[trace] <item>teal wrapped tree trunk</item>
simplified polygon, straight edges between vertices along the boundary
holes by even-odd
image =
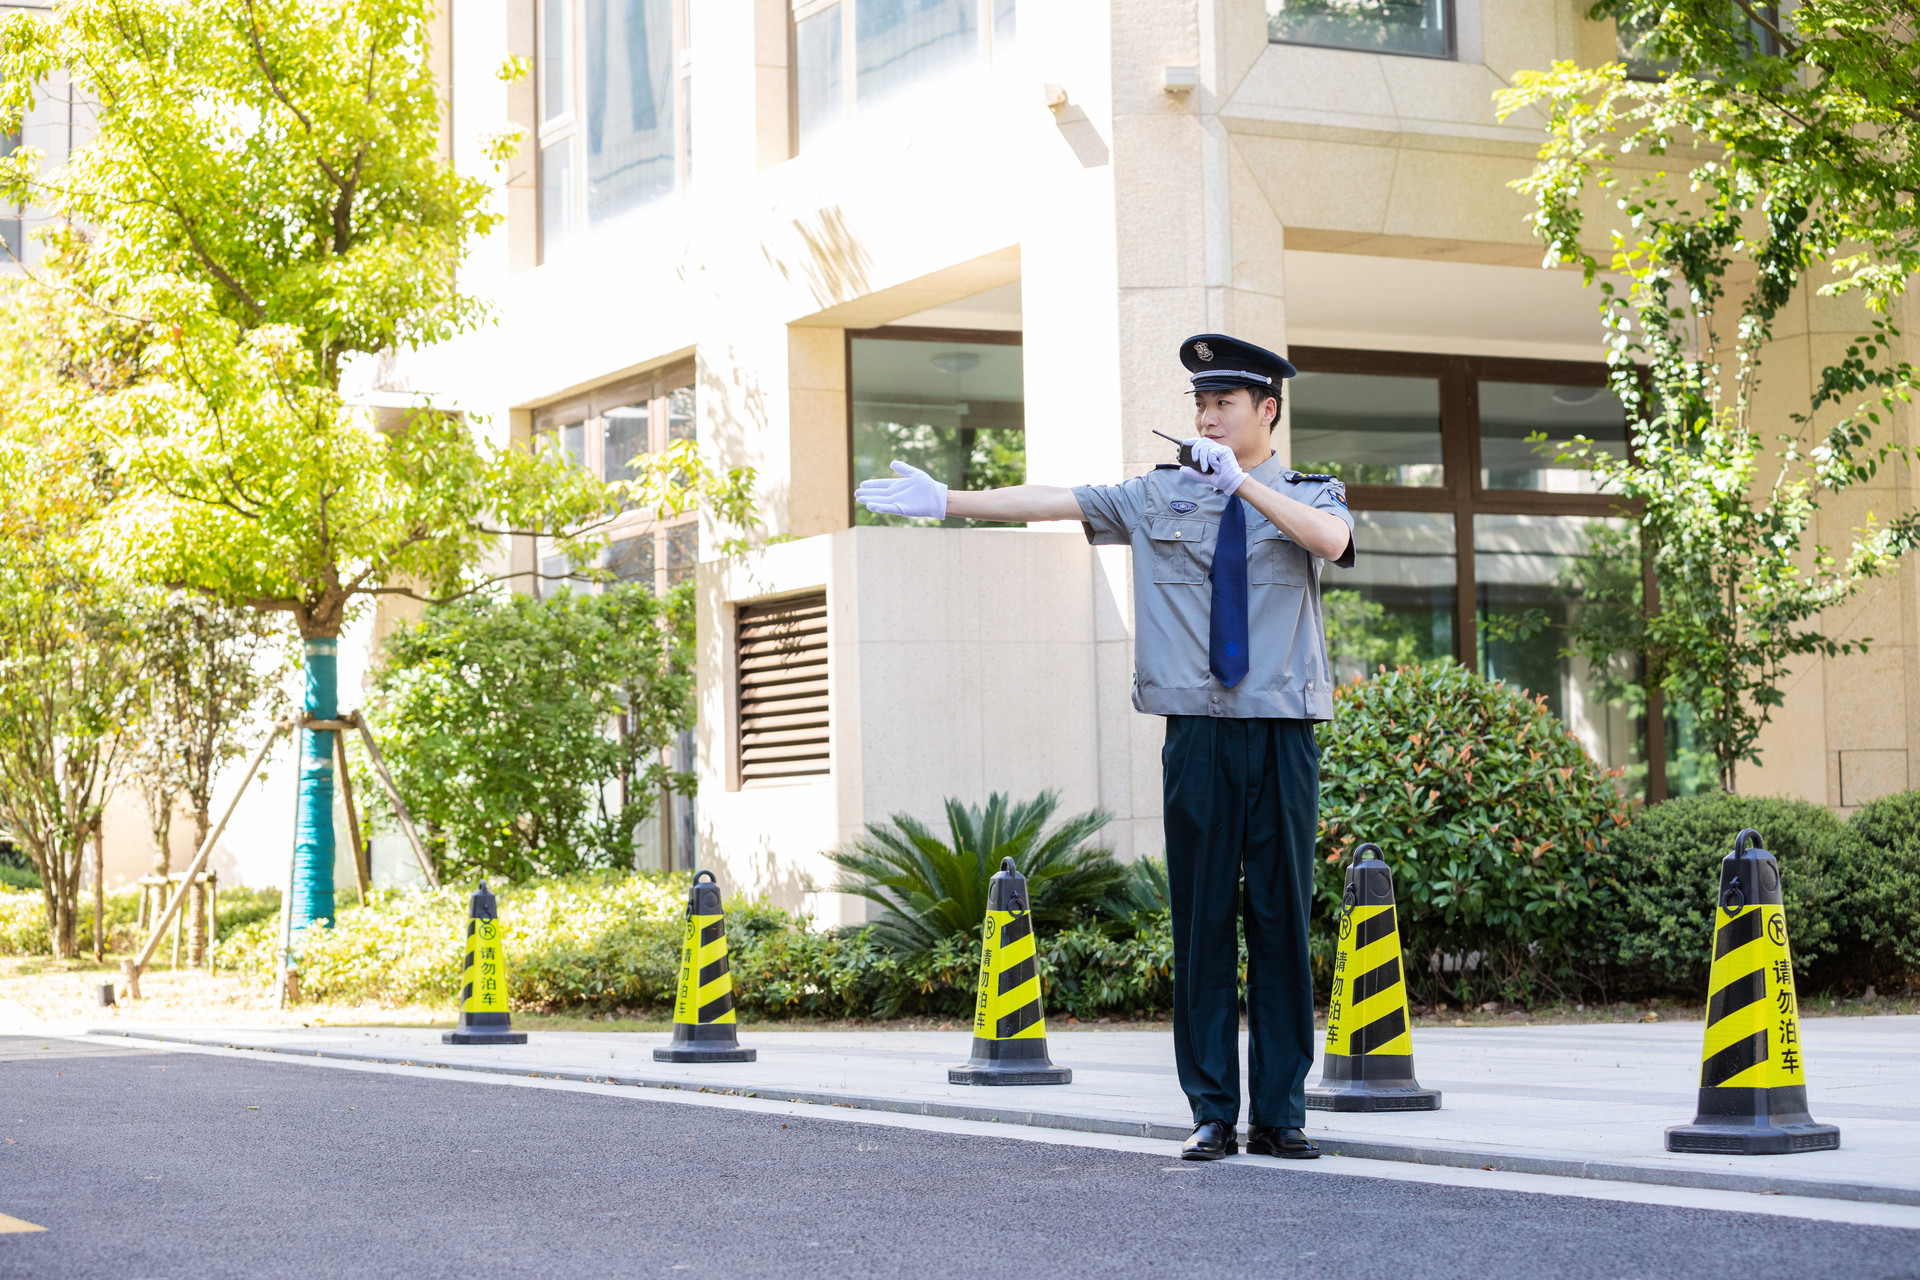
[[[335,917],[334,865],[335,839],[333,820],[335,740],[336,729],[303,729],[300,734],[300,763],[298,781],[296,833],[291,905],[293,930],[299,931],[317,924],[331,928]],[[305,715],[312,720],[337,720],[337,639],[315,638],[305,640]]]

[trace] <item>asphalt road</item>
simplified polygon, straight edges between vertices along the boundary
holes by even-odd
[[[1317,1174],[1311,1168],[1198,1165],[1142,1154],[713,1109],[661,1101],[0,1036],[0,1212],[48,1228],[44,1233],[0,1234],[0,1277],[37,1280],[262,1277],[866,1277],[1293,1276],[1328,1278],[1699,1277],[1715,1280],[1920,1277],[1920,1231]]]

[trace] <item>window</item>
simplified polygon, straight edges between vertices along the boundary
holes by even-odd
[[[24,239],[25,209],[21,206],[0,207],[0,252],[13,262],[24,262],[26,254]],[[10,155],[20,146],[21,138],[19,131],[0,136],[0,156]]]
[[[615,385],[535,414],[535,433],[563,450],[571,462],[612,483],[633,476],[633,464],[679,440],[696,438],[696,404],[691,361],[665,371]],[[651,512],[630,507],[612,522],[601,564],[622,583],[640,583],[659,593],[691,577],[699,560],[699,528],[697,511],[662,521]],[[550,580],[566,573],[566,561],[544,539],[535,553],[544,579],[537,585],[541,595],[569,589],[568,582]]]
[[[802,150],[854,107],[870,105],[913,83],[976,63],[1013,45],[1016,9],[1013,0],[792,0],[792,95],[796,146]]]
[[[693,0],[540,0],[538,11],[539,190],[540,240],[544,259],[581,232],[684,188],[691,175],[690,88],[692,65],[688,32]]]
[[[774,602],[740,606],[736,616],[737,742],[738,777],[741,784],[830,773],[827,614],[824,591]]]
[[[1018,332],[893,328],[848,332],[848,368],[853,480],[888,474],[888,466],[895,458],[913,464],[952,488],[976,489],[1025,483],[1022,349]],[[926,523],[905,517],[878,515],[856,507],[853,521],[863,525],[906,525]],[[954,519],[940,522],[958,528],[975,522]]]
[[[1269,41],[1445,59],[1454,57],[1452,0],[1267,0]]]
[[[1658,56],[1653,50],[1655,23],[1638,24],[1616,19],[1616,57],[1625,65],[1630,79],[1659,80],[1672,73],[1677,67],[1677,60]],[[1727,26],[1743,31],[1746,51],[1750,56],[1779,56],[1779,42],[1772,29],[1778,29],[1781,10],[1775,5],[1754,6],[1757,17],[1749,17],[1738,6],[1729,4],[1726,17]]]
[[[1687,785],[1667,767],[1678,751],[1667,733],[1650,742],[1645,725],[1661,722],[1657,694],[1646,708],[1628,704],[1622,688],[1638,674],[1631,654],[1601,669],[1565,654],[1570,630],[1599,586],[1640,582],[1636,527],[1620,501],[1598,491],[1592,472],[1560,461],[1557,453],[1578,435],[1614,456],[1625,456],[1628,440],[1626,412],[1606,386],[1606,369],[1597,365],[1297,348],[1290,355],[1303,372],[1289,384],[1294,467],[1344,478],[1355,519],[1356,569],[1329,572],[1322,582],[1330,659],[1339,680],[1388,666],[1450,656],[1542,697],[1602,766],[1625,768],[1629,787],[1657,800]]]

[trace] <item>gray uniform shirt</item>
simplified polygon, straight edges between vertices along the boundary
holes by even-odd
[[[1331,685],[1319,588],[1322,561],[1289,539],[1249,504],[1243,504],[1248,556],[1250,670],[1234,689],[1225,689],[1209,670],[1211,570],[1220,519],[1227,500],[1209,485],[1166,466],[1117,485],[1074,488],[1091,543],[1132,546],[1136,645],[1133,706],[1147,714],[1331,720]],[[1274,455],[1248,474],[1289,497],[1353,523],[1340,482],[1287,470]],[[1351,568],[1354,554],[1351,540],[1338,565]]]

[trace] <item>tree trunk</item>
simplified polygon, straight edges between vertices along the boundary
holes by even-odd
[[[301,746],[297,776],[296,845],[290,907],[291,926],[296,933],[314,925],[330,928],[335,918],[334,867],[336,852],[333,820],[335,739],[336,731],[305,729],[299,735]],[[305,716],[328,721],[338,719],[337,682],[337,639],[333,637],[310,637],[305,640]]]
[[[96,963],[103,963],[105,954],[104,915],[104,843],[102,826],[96,823],[92,841],[93,855],[92,865],[93,885],[93,949]]]

